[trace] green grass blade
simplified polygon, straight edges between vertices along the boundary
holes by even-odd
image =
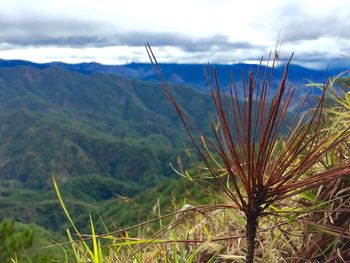
[[[192,263],[195,258],[200,251],[210,242],[208,241],[206,241],[196,248],[196,250],[192,252],[190,256],[187,260],[186,262],[188,263]]]
[[[174,234],[173,250],[173,262],[178,263],[179,263],[179,261],[177,251],[177,234],[175,229],[173,232],[174,233],[173,236]]]
[[[218,249],[214,254],[208,261],[207,263],[211,263],[215,262],[215,261],[220,250]]]
[[[84,240],[83,240],[81,235],[74,223],[64,203],[63,199],[61,195],[56,181],[54,177],[52,175],[52,178],[55,190],[61,206],[65,214],[72,226],[75,231],[79,237],[81,242],[91,258],[93,258],[93,254],[91,250]]]
[[[91,228],[92,233],[93,249],[93,261],[96,263],[103,263],[99,261],[99,256],[98,241],[96,237],[96,236],[93,223],[91,216],[91,214],[89,215]]]

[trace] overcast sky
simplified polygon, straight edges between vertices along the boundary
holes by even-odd
[[[61,61],[72,63],[95,61],[106,64],[120,64],[134,62],[149,62],[144,47],[144,42],[150,42],[160,62],[195,63],[224,63],[253,62],[277,48],[284,59],[295,51],[295,62],[314,67],[322,67],[328,63],[334,66],[340,63],[349,63],[350,49],[350,0],[315,1],[244,0],[237,1],[219,0],[97,0],[0,0],[0,59],[24,59],[38,62]]]

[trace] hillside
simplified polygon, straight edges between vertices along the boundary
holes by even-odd
[[[56,67],[40,69],[28,66],[0,68],[0,218],[10,217],[21,221],[34,222],[52,229],[62,228],[63,217],[52,189],[51,175],[55,175],[74,214],[86,213],[95,209],[97,204],[120,195],[132,196],[166,178],[172,174],[169,164],[177,155],[181,154],[185,140],[184,134],[177,117],[157,84],[128,79],[120,76],[101,73],[86,75]],[[205,119],[199,116],[208,116],[209,106],[209,96],[190,87],[176,86],[174,91],[184,107],[198,123],[205,123]]]

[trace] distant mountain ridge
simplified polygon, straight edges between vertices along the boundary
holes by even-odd
[[[41,63],[35,63],[23,60],[0,60],[0,67],[30,66],[41,69],[54,66],[89,75],[96,73],[118,74],[126,77],[138,79],[146,81],[157,81],[152,65],[149,63],[134,63],[123,65],[105,65],[93,62],[89,63],[85,63],[71,64],[59,62]],[[203,67],[206,65],[200,64],[170,64],[161,64],[161,67],[164,72],[167,79],[171,83],[191,85],[204,90],[208,90],[207,82],[205,77]],[[289,80],[294,87],[299,87],[305,84],[309,81],[317,83],[322,83],[329,76],[333,76],[348,69],[343,67],[321,70],[311,69],[291,64],[289,71]],[[210,65],[216,68],[221,85],[228,86],[231,82],[231,73],[233,73],[236,82],[241,84],[242,78],[242,72],[244,69],[246,76],[251,68],[255,73],[259,65],[253,64],[236,64],[230,65],[218,64]],[[283,72],[284,66],[278,66],[275,70],[274,79],[278,79]],[[265,66],[261,66],[261,71],[265,71]]]

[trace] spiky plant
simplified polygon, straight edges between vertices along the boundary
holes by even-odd
[[[243,83],[240,91],[232,78],[232,83],[227,91],[220,89],[216,70],[209,66],[205,71],[212,98],[218,118],[219,128],[212,121],[212,139],[205,135],[193,125],[188,116],[181,108],[174,97],[148,42],[146,47],[149,57],[160,80],[166,96],[177,112],[194,146],[205,164],[211,173],[216,179],[221,189],[246,216],[246,240],[247,246],[246,263],[253,262],[258,223],[268,207],[272,204],[323,184],[329,183],[342,176],[350,173],[350,162],[346,161],[340,166],[322,170],[315,168],[316,164],[330,151],[349,137],[349,128],[341,132],[324,135],[321,119],[326,87],[324,84],[322,95],[311,115],[307,115],[303,109],[307,96],[301,102],[299,107],[289,125],[287,134],[283,136],[281,129],[285,125],[288,112],[295,90],[287,81],[288,69],[290,61],[286,64],[284,72],[277,88],[272,89],[272,79],[275,62],[274,58],[270,70],[266,67],[265,72],[260,72],[260,66],[256,74],[249,72],[247,82],[243,72]],[[224,170],[226,176],[222,176]]]

